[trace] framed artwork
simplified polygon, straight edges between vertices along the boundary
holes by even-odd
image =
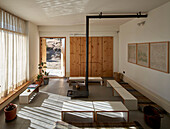
[[[164,72],[169,73],[169,42],[158,42],[156,43],[150,43],[150,68],[160,71]]]
[[[135,43],[133,44],[128,44],[128,62],[133,63],[137,64],[136,63],[136,44]]]
[[[139,43],[141,44],[137,44],[137,64],[142,66],[149,67],[149,43]]]

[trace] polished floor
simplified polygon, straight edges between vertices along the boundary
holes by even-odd
[[[67,92],[67,90],[71,88],[66,81],[66,79],[50,79],[50,81],[49,85],[45,86],[41,86],[40,91],[30,103],[31,104],[23,105],[19,104],[19,98],[17,98],[12,102],[18,105],[17,112],[17,119],[11,122],[6,123],[3,110],[0,111],[0,129],[50,129],[54,128],[57,121],[61,121],[61,112],[62,105],[64,101],[70,100],[72,99],[66,96]],[[75,100],[82,100],[86,101],[90,100],[113,101],[121,101],[121,97],[113,97],[112,94],[112,88],[110,87],[100,86],[100,84],[94,84],[89,86],[89,98],[77,99]],[[144,120],[144,116],[142,112],[138,111],[130,111],[129,116],[129,121],[137,121],[146,129],[151,129],[145,124]],[[170,127],[170,116],[166,115],[163,116],[165,117],[161,119],[161,129],[169,129]],[[111,119],[103,118],[102,121],[104,120],[109,121],[109,120],[113,121],[115,119]],[[80,114],[79,118],[83,117]],[[72,120],[76,120],[77,117],[76,117]],[[79,121],[81,121],[80,118]],[[108,116],[111,117],[113,116]]]

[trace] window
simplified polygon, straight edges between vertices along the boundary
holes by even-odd
[[[26,82],[26,71],[27,73],[26,66],[26,60],[27,62],[26,55],[26,37],[24,33],[25,33],[25,21],[17,17],[12,15],[5,11],[0,9],[0,98],[3,97],[4,97],[14,90],[19,86]]]

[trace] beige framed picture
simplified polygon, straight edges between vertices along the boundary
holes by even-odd
[[[169,42],[154,42],[156,43],[152,42],[154,43],[150,43],[150,68],[153,69],[164,72],[169,73]]]
[[[137,64],[136,63],[136,43],[132,43],[134,44],[128,44],[128,62],[133,63]]]
[[[141,44],[137,44],[137,64],[145,67],[149,67],[149,43],[139,43]]]

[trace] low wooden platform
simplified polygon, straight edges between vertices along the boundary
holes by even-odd
[[[85,83],[86,80],[85,77],[69,77],[68,81],[71,86],[71,83]],[[88,81],[91,82],[100,82],[101,85],[103,85],[103,79],[100,77],[88,77]]]
[[[95,114],[94,112],[93,103],[88,101],[67,101],[63,103],[62,111],[61,112],[61,120],[64,120],[64,115],[67,113],[74,113],[76,116],[76,113],[92,113],[93,114],[92,119],[94,120],[90,121],[93,123],[95,119],[94,118]],[[82,115],[84,114],[80,114]]]
[[[84,82],[85,81],[85,77],[69,77],[69,81],[80,81]]]
[[[93,101],[93,104],[95,112],[95,120],[97,123],[98,119],[97,119],[98,117],[98,113],[106,113],[111,112],[115,114],[115,118],[119,118],[117,117],[123,118],[127,123],[129,120],[129,112],[128,110],[122,102],[118,101]]]
[[[112,87],[113,89],[113,95],[116,96],[120,96],[123,100],[124,105],[130,110],[137,110],[138,108],[138,104],[137,106],[138,102],[137,99],[128,91],[120,85],[117,81],[113,80],[107,80],[107,85],[108,87]]]
[[[97,122],[99,114],[101,115],[99,116],[107,116],[108,112],[113,114],[108,116],[112,118],[113,119],[122,119],[124,121],[128,122],[129,120],[129,111],[122,102],[118,101],[80,101],[76,100],[78,101],[67,101],[63,103],[63,105],[61,113],[61,120],[64,120],[64,116],[67,114],[71,114],[74,119],[79,119],[84,118],[84,122],[85,120],[94,119],[89,123]],[[92,114],[91,117],[90,119],[90,114]],[[87,113],[91,113],[89,114],[87,116]],[[78,112],[78,116],[77,114]]]

